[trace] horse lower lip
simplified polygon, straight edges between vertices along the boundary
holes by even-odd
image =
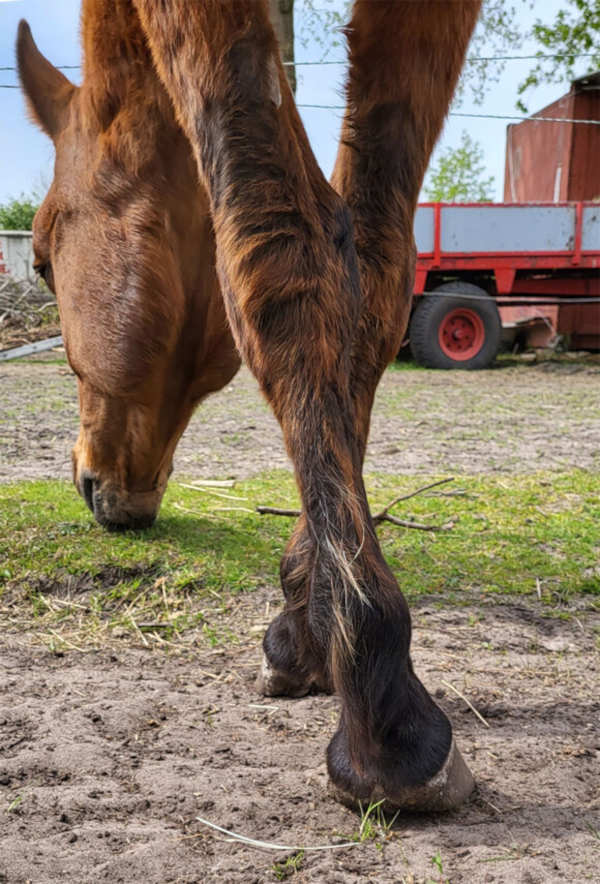
[[[109,531],[117,533],[129,530],[136,531],[144,530],[152,526],[155,520],[155,515],[149,515],[128,519],[130,520],[114,522],[108,517],[99,522]]]

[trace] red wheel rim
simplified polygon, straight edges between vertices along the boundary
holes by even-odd
[[[482,348],[485,338],[485,328],[481,317],[472,309],[460,307],[446,314],[439,326],[438,339],[441,350],[446,356],[455,361],[465,361],[474,357]]]

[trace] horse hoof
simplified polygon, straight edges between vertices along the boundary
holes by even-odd
[[[466,801],[475,787],[474,779],[453,738],[446,761],[440,771],[424,784],[408,786],[394,791],[394,794],[388,794],[380,784],[376,783],[369,786],[363,782],[355,794],[337,786],[330,779],[330,792],[337,801],[352,809],[364,809],[371,804],[377,803],[385,813],[408,812],[438,812],[456,809]]]
[[[265,696],[286,696],[295,698],[304,696],[310,692],[324,691],[331,692],[327,677],[312,651],[305,646],[305,641],[301,638],[303,627],[296,614],[285,611],[275,617],[268,627],[263,640],[263,660],[256,684],[257,690]]]

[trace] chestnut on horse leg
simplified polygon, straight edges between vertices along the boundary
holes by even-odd
[[[357,423],[357,404],[352,388],[352,349],[361,313],[360,279],[350,215],[344,201],[325,182],[311,152],[284,76],[264,2],[206,0],[202,4],[189,0],[168,6],[158,0],[135,0],[157,67],[174,104],[178,118],[190,141],[211,202],[216,239],[218,269],[229,318],[236,340],[282,425],[285,441],[295,466],[310,543],[302,635],[320,672],[325,672],[342,699],[341,721],[328,751],[329,774],[343,801],[386,799],[389,805],[421,809],[441,809],[457,805],[472,789],[472,779],[453,741],[450,723],[415,676],[409,656],[410,620],[407,605],[379,549],[361,477],[365,433]],[[433,4],[455,8],[461,4]]]

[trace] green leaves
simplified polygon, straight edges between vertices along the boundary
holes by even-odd
[[[0,206],[0,230],[30,230],[32,226],[33,218],[39,206],[32,198],[21,194],[20,199],[14,199]]]
[[[450,148],[443,152],[429,172],[425,182],[424,191],[428,199],[435,201],[483,202],[493,200],[494,177],[483,177],[486,169],[483,151],[479,142],[471,138],[467,132],[463,130],[460,147]]]
[[[532,35],[541,46],[540,54],[554,54],[558,57],[541,59],[537,62],[519,87],[518,92],[521,96],[530,89],[544,82],[552,82],[571,81],[583,72],[591,72],[600,69],[600,0],[567,0],[569,8],[560,10],[551,24],[545,24],[538,18],[532,29]],[[578,55],[592,53],[583,66],[578,64]],[[521,98],[516,105],[526,113],[529,109]]]

